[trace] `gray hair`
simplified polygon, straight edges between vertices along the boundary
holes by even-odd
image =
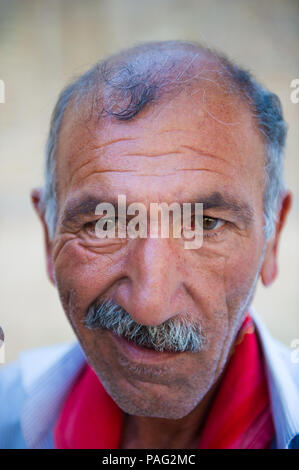
[[[192,64],[195,65],[197,57],[204,54],[209,57],[215,58],[220,70],[211,70],[225,77],[226,84],[230,84],[232,92],[236,93],[247,102],[264,141],[266,157],[265,165],[264,206],[264,232],[266,240],[273,235],[282,197],[286,189],[283,173],[284,152],[287,130],[279,98],[255,80],[250,72],[236,65],[224,55],[193,42],[179,41],[165,41],[148,43],[125,50],[98,63],[84,74],[68,85],[61,93],[53,112],[46,149],[45,182],[42,199],[45,215],[50,237],[54,236],[57,220],[56,163],[56,153],[60,129],[65,110],[72,99],[77,103],[92,95],[91,113],[96,109],[99,118],[108,115],[120,121],[133,119],[145,106],[158,100],[165,93],[203,78],[197,69],[196,74],[192,75]]]

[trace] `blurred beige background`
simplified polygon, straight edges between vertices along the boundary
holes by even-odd
[[[0,323],[5,333],[6,361],[12,361],[22,349],[55,343],[75,338],[64,315],[56,292],[46,278],[41,227],[30,205],[29,193],[31,188],[42,183],[43,152],[51,113],[59,91],[73,76],[81,73],[96,61],[117,50],[141,41],[175,39],[197,40],[220,49],[255,73],[257,77],[281,98],[289,130],[286,160],[286,180],[294,195],[294,206],[282,239],[279,255],[280,265],[279,277],[270,288],[258,287],[254,305],[274,335],[289,346],[292,338],[299,338],[298,293],[299,251],[297,247],[299,228],[299,157],[297,148],[299,121],[299,106],[290,102],[290,80],[299,77],[299,0],[216,0],[25,0],[0,0],[0,78],[6,83],[6,104],[0,104],[0,153],[1,157],[0,188],[1,195],[0,266],[1,293],[0,298]]]

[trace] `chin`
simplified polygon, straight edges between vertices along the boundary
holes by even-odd
[[[181,419],[193,411],[205,395],[205,389],[198,393],[198,389],[205,388],[200,386],[206,384],[198,384],[198,386],[190,386],[187,380],[180,380],[180,382],[173,383],[169,380],[166,384],[163,376],[163,383],[158,383],[154,381],[135,380],[127,377],[117,375],[112,378],[111,371],[104,368],[100,368],[97,363],[94,368],[100,380],[106,391],[124,413],[135,416],[156,418],[173,419]]]
[[[123,396],[113,396],[112,397],[119,407],[127,414],[135,416],[139,416],[153,418],[174,419],[172,420],[182,419],[191,412],[192,412],[198,403],[198,399],[195,403],[183,403],[180,401],[176,400],[172,403],[168,397],[154,397],[146,400],[142,397]]]

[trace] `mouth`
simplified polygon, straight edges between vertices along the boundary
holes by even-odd
[[[109,330],[107,332],[110,337],[120,353],[124,354],[128,359],[136,363],[150,363],[152,364],[162,362],[171,358],[175,358],[184,353],[180,352],[175,352],[165,351],[161,352],[149,348],[136,345],[135,343],[122,337],[117,335]]]

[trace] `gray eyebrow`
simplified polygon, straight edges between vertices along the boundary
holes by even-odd
[[[62,224],[70,223],[71,222],[75,222],[81,215],[88,216],[95,215],[96,206],[103,201],[98,198],[91,196],[86,196],[81,199],[77,199],[70,202],[64,210],[62,218]],[[114,207],[117,208],[117,203],[111,202]]]
[[[197,202],[203,203],[203,210],[214,209],[220,209],[228,211],[241,218],[246,226],[249,226],[253,220],[254,212],[251,206],[247,202],[237,200],[233,195],[229,194],[223,194],[217,191],[215,191],[209,195],[197,198]]]
[[[203,211],[210,209],[220,209],[231,212],[243,221],[246,226],[250,225],[253,219],[254,211],[247,203],[238,201],[235,197],[229,194],[223,194],[217,191],[208,195],[196,197],[196,202],[203,203]],[[95,215],[95,210],[97,205],[102,202],[100,199],[89,195],[80,199],[76,199],[70,202],[64,210],[62,218],[62,225],[70,222],[74,222],[82,215],[86,216],[91,215]],[[117,214],[117,202],[111,201],[111,203],[114,207]]]

